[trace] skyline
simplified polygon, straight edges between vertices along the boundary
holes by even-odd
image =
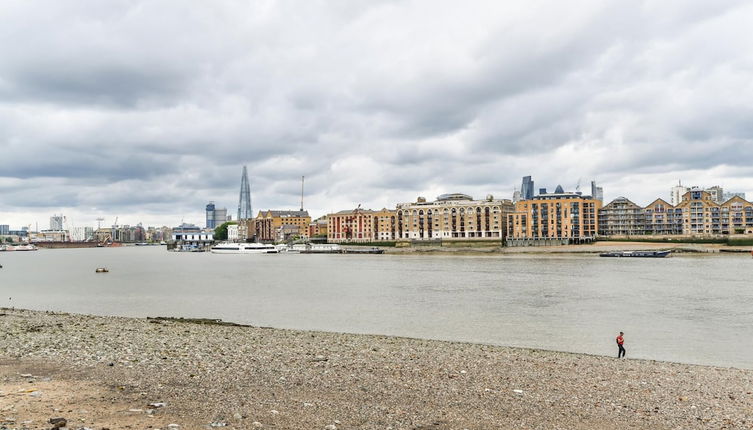
[[[299,208],[301,175],[306,177],[305,207],[314,216],[362,205],[375,209],[451,192],[510,199],[522,176],[532,175],[537,187],[574,189],[579,178],[583,191],[593,178],[605,189],[604,203],[622,195],[641,205],[667,196],[679,179],[686,185],[714,186],[753,195],[753,134],[748,121],[752,113],[753,42],[740,37],[753,17],[753,5],[736,1],[690,4],[683,2],[584,2],[460,6],[451,2],[393,2],[376,4],[344,2],[223,3],[186,8],[175,2],[53,3],[17,2],[0,9],[1,38],[0,83],[0,223],[15,226],[49,223],[49,216],[60,212],[82,225],[110,224],[117,215],[120,224],[177,225],[182,220],[203,226],[203,208],[210,200],[235,215],[241,167],[247,164],[254,210]]]

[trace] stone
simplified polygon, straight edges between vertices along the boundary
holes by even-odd
[[[254,421],[252,424],[253,427],[259,428],[263,427],[263,424],[257,421]]]
[[[56,429],[66,427],[67,423],[66,419],[62,417],[52,417],[54,418],[50,418],[48,422],[53,425],[53,429]]]

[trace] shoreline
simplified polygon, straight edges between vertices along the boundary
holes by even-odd
[[[574,353],[408,338],[265,328],[188,320],[111,317],[5,309],[0,311],[0,334],[6,347],[0,353],[0,418],[5,428],[49,428],[44,423],[56,413],[77,424],[68,427],[109,428],[167,428],[168,424],[179,424],[181,428],[209,428],[212,423],[230,428],[355,428],[430,429],[481,428],[694,428],[750,426],[746,419],[753,407],[753,370],[596,356]]]
[[[731,246],[723,244],[691,243],[638,242],[606,241],[598,241],[592,244],[518,247],[493,247],[489,246],[469,247],[447,247],[427,246],[405,247],[384,247],[385,254],[397,255],[414,254],[451,254],[488,255],[544,255],[567,254],[594,255],[604,252],[623,250],[627,251],[644,250],[669,250],[674,254],[697,254],[701,255],[708,254],[718,255],[723,254],[735,255],[751,253],[751,246]]]

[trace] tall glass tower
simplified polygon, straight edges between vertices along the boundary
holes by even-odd
[[[237,220],[249,219],[253,217],[252,213],[251,200],[249,180],[248,179],[246,166],[244,166],[242,174],[240,191]]]

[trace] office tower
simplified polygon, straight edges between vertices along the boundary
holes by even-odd
[[[210,202],[210,203],[206,205],[205,209],[206,213],[206,228],[210,228],[212,229],[216,228],[215,207],[215,206],[214,202]]]
[[[522,180],[521,193],[521,199],[526,200],[534,198],[534,182],[530,176],[525,176]]]
[[[244,166],[242,174],[239,200],[237,220],[249,219],[253,217],[252,212],[250,189],[246,166]]]
[[[591,195],[593,199],[604,202],[603,201],[603,188],[601,187],[596,186],[596,182],[595,181],[591,181]]]

